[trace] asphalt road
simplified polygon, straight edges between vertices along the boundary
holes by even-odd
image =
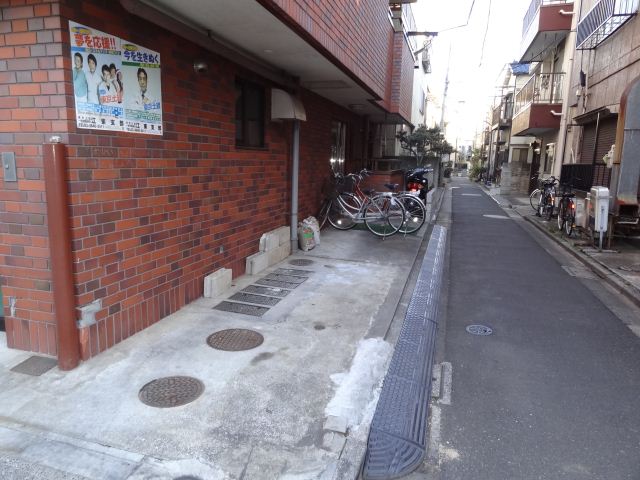
[[[614,296],[593,294],[604,288],[598,280],[573,277],[563,266],[576,267],[569,258],[555,252],[522,220],[505,212],[478,185],[455,177],[451,185],[450,261],[447,276],[448,292],[445,328],[441,331],[437,358],[452,365],[451,402],[433,401],[438,418],[431,434],[438,450],[413,478],[446,480],[587,479],[640,479],[640,339],[612,312],[620,310],[621,301]],[[488,336],[474,336],[465,330],[471,324],[488,325],[494,332]]]

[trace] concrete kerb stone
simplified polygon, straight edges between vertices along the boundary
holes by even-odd
[[[212,298],[222,294],[231,287],[232,281],[232,269],[222,268],[208,275],[204,279],[204,298]]]

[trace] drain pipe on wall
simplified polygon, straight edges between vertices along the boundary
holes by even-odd
[[[80,359],[79,334],[76,322],[76,310],[73,279],[71,237],[68,194],[66,175],[67,166],[65,145],[61,143],[59,137],[52,137],[49,144],[43,144],[43,154],[47,211],[51,266],[56,327],[58,367],[62,370],[70,370],[78,366]]]
[[[297,231],[298,219],[299,168],[299,150],[300,120],[295,119],[293,123],[292,161],[292,175],[291,198],[291,218],[290,222],[291,244],[291,252],[297,251],[298,239]]]

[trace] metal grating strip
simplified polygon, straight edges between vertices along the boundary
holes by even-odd
[[[254,285],[250,285],[243,289],[242,288],[242,292],[252,293],[257,294],[280,297],[284,297],[290,293],[290,290],[274,287],[269,287]]]
[[[281,281],[273,280],[266,278],[255,281],[260,285],[264,285],[272,287],[276,287],[289,289],[293,289],[298,287],[301,283],[293,283]]]
[[[290,275],[306,277],[310,276],[310,275],[315,272],[312,271],[299,269],[291,269],[279,268],[274,272],[277,274]]]
[[[272,297],[261,295],[253,294],[242,292],[238,292],[228,298],[231,300],[244,303],[250,303],[262,305],[273,306],[280,302],[281,298]]]
[[[426,453],[426,430],[437,326],[439,293],[442,282],[446,236],[446,229],[440,226],[434,226],[415,288],[411,297],[399,338],[386,376],[371,425],[362,475],[365,480],[378,480],[398,478],[409,473],[419,466]]]
[[[304,282],[308,277],[295,276],[291,275],[286,275],[275,273],[271,273],[265,277],[265,279],[283,282],[299,284]]]
[[[232,302],[227,301],[223,301],[216,306],[212,308],[214,309],[229,312],[242,314],[260,317],[270,309],[266,307],[264,307]]]

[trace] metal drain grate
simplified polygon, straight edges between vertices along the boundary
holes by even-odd
[[[475,324],[477,325],[470,325],[466,327],[466,331],[471,334],[481,336],[487,336],[492,334],[493,332],[492,328],[483,325],[479,325]]]
[[[260,285],[264,285],[272,287],[277,287],[282,288],[293,289],[299,286],[301,283],[294,283],[281,281],[273,280],[266,278],[255,281]]]
[[[263,343],[264,337],[259,333],[252,330],[244,329],[228,329],[213,333],[206,340],[208,345],[215,349],[227,351],[240,351],[249,350],[257,347]]]
[[[282,298],[268,297],[270,296],[259,295],[242,292],[238,292],[231,296],[229,300],[246,303],[252,303],[262,305],[275,306]]]
[[[13,372],[36,376],[40,376],[48,371],[57,365],[57,359],[38,356],[32,356],[10,369]]]
[[[173,376],[156,379],[148,383],[141,388],[138,395],[141,402],[149,406],[160,408],[169,408],[184,405],[192,402],[198,398],[204,391],[204,384],[196,378],[184,376]]]
[[[314,273],[313,271],[298,269],[291,269],[279,268],[274,272],[277,274],[290,275],[307,277]]]
[[[281,288],[260,286],[256,285],[250,285],[243,289],[242,288],[242,292],[252,293],[270,296],[284,297],[290,293],[290,290],[283,289]]]
[[[229,312],[242,314],[260,317],[269,310],[269,308],[252,305],[245,304],[226,301],[223,301],[216,306],[212,308],[214,309]]]
[[[314,261],[306,259],[294,259],[289,261],[289,264],[297,266],[308,266],[314,264]]]
[[[291,275],[286,275],[275,273],[271,273],[265,277],[265,279],[283,282],[300,284],[304,282],[308,278],[306,277],[297,276]]]

